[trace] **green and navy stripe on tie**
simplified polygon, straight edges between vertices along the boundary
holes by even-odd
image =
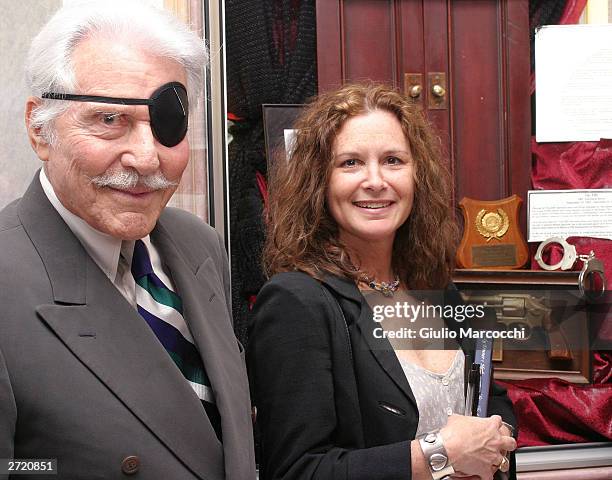
[[[220,415],[215,404],[214,394],[199,353],[183,316],[183,308],[181,298],[164,284],[154,273],[146,246],[141,240],[137,240],[135,244],[131,270],[136,283],[136,298],[138,311],[153,331],[202,402],[210,421],[219,439],[221,439]]]

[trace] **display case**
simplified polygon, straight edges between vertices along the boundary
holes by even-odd
[[[520,340],[494,340],[493,360],[496,380],[518,380],[528,378],[560,378],[571,382],[585,384],[591,381],[591,362],[589,322],[589,306],[580,296],[578,285],[578,272],[553,272],[530,270],[472,270],[458,269],[453,278],[467,303],[486,303],[494,311],[501,328],[525,327],[528,337]]]

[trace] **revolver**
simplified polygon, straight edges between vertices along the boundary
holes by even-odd
[[[465,301],[470,303],[481,304],[491,308],[496,312],[497,322],[509,328],[525,328],[526,334],[524,340],[530,339],[533,328],[540,328],[548,335],[549,343],[548,357],[552,359],[571,360],[572,356],[567,339],[557,323],[552,320],[552,309],[545,304],[543,299],[539,299],[530,294],[516,293],[489,295],[484,294],[474,295],[465,295]]]

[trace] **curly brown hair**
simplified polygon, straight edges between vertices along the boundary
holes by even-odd
[[[414,289],[443,288],[449,283],[455,260],[457,230],[451,207],[450,175],[440,153],[440,142],[419,110],[401,93],[384,85],[366,84],[352,84],[321,95],[305,109],[296,124],[296,134],[290,160],[277,160],[270,174],[269,201],[267,215],[267,235],[263,256],[265,273],[269,276],[279,272],[300,270],[320,280],[327,273],[358,280],[362,274],[340,240],[338,228],[326,205],[326,195],[333,164],[332,151],[336,135],[348,118],[379,110],[388,111],[397,117],[409,144],[415,167],[415,192],[412,210],[406,222],[398,229],[393,246],[392,267],[406,286]]]

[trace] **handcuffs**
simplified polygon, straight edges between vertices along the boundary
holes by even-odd
[[[534,257],[538,264],[542,269],[550,271],[559,269],[563,270],[567,270],[571,269],[578,259],[584,263],[578,279],[578,283],[581,295],[586,299],[591,300],[596,300],[600,298],[604,295],[606,288],[606,279],[603,264],[600,260],[596,258],[592,249],[588,255],[577,254],[576,247],[560,237],[551,237],[540,244]],[[547,246],[555,243],[561,245],[563,249],[563,257],[557,264],[553,265],[546,264],[542,258],[542,253]],[[601,289],[595,291],[586,287],[589,280],[595,274],[599,275],[601,282]]]

